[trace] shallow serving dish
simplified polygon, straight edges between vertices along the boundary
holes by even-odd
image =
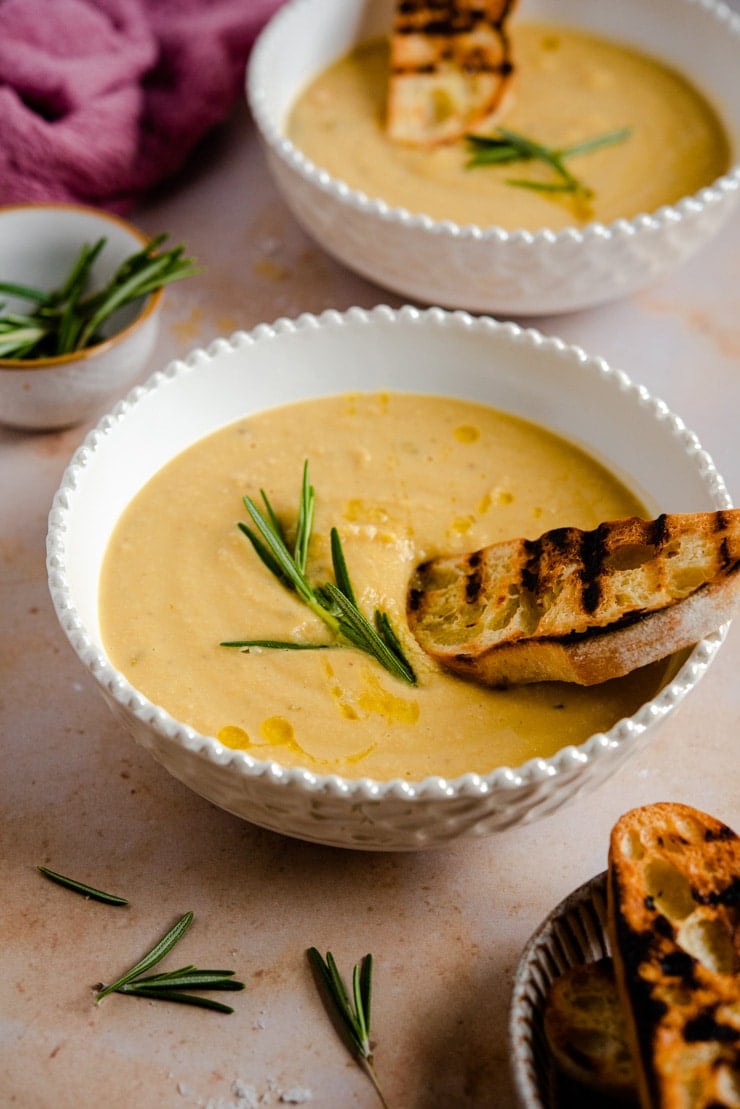
[[[413,300],[473,311],[515,316],[564,312],[599,304],[631,293],[651,283],[688,258],[720,228],[735,206],[740,192],[740,15],[715,0],[625,0],[612,4],[581,0],[521,0],[518,14],[573,25],[630,44],[682,71],[708,98],[722,118],[729,138],[734,166],[711,185],[673,205],[611,224],[590,223],[580,229],[509,232],[495,226],[461,225],[398,208],[353,189],[307,159],[284,134],[286,116],[298,94],[314,76],[362,40],[389,32],[392,9],[391,0],[291,0],[266,27],[252,52],[247,79],[247,95],[275,180],[298,221],[325,249],[358,273]]]
[[[122,307],[103,324],[104,340],[90,347],[61,356],[29,360],[0,358],[0,423],[19,428],[41,430],[61,428],[93,418],[116,398],[124,395],[143,370],[156,340],[163,290]],[[51,291],[65,280],[82,248],[104,237],[107,243],[92,268],[90,288],[95,290],[105,284],[124,260],[144,247],[150,237],[120,217],[92,208],[67,204],[43,203],[0,207],[0,280]],[[4,296],[2,314],[28,310],[28,302]]]
[[[587,882],[562,901],[539,926],[523,950],[515,975],[510,1015],[511,1066],[516,1089],[523,1109],[558,1109],[547,1045],[544,1036],[543,1022],[545,1001],[551,982],[571,967],[593,962],[610,954],[607,932],[606,871]]]
[[[102,645],[98,613],[98,578],[108,539],[119,515],[139,488],[174,455],[205,435],[248,414],[295,400],[349,392],[386,390],[469,398],[540,423],[584,448],[628,483],[646,505],[665,511],[698,511],[730,505],[724,482],[696,438],[666,405],[602,360],[531,329],[437,309],[381,307],[283,320],[220,340],[169,365],[114,408],[88,436],[68,465],[51,510],[47,547],[50,590],[58,617],[75,651],[97,681],[106,700],[132,733],[175,777],[220,806],[255,823],[308,840],[367,849],[409,850],[447,843],[463,836],[480,836],[541,816],[611,775],[698,682],[724,639],[724,628],[696,646],[669,685],[631,717],[582,744],[514,768],[503,767],[485,775],[471,773],[454,780],[394,781],[352,780],[287,768],[227,748],[181,723],[139,694],[111,664]]]

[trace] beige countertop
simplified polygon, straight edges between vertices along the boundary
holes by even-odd
[[[44,548],[47,512],[65,466],[87,429],[80,427],[57,434],[26,434],[0,429],[0,591],[2,618],[0,653],[0,892],[0,1106],[231,1108],[306,1103],[321,1107],[373,1107],[379,1104],[370,1083],[342,1046],[318,999],[304,953],[309,944],[333,951],[345,972],[369,950],[376,960],[373,1022],[377,1067],[392,1109],[515,1106],[507,1055],[507,1019],[512,976],[519,953],[535,926],[564,895],[605,866],[608,829],[624,809],[655,800],[683,800],[740,827],[738,728],[740,717],[740,627],[734,626],[708,674],[647,748],[627,762],[610,782],[539,823],[437,852],[404,855],[362,854],[305,844],[261,830],[220,811],[175,781],[122,731],[69,646],[55,619],[47,591]],[[307,311],[402,302],[341,268],[301,231],[272,187],[247,114],[242,108],[205,146],[194,168],[130,216],[146,231],[167,231],[202,261],[204,274],[168,291],[159,346],[141,377],[218,336]],[[664,399],[700,437],[736,500],[740,497],[738,418],[740,403],[740,212],[720,236],[671,278],[628,300],[588,312],[528,322],[607,359]],[[189,908],[196,920],[177,951],[183,962],[231,967],[247,985],[230,1016],[114,994],[95,1007],[91,986],[124,970]],[[37,862],[130,898],[127,909],[86,901],[42,879]]]

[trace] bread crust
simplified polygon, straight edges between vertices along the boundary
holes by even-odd
[[[740,839],[725,823],[683,804],[664,802],[646,806],[624,814],[613,828],[610,839],[607,897],[607,919],[617,987],[626,1021],[643,1109],[715,1109],[740,1105]]]
[[[663,515],[648,521],[634,516],[604,523],[591,531],[563,527],[545,533],[536,540],[514,539],[469,554],[432,559],[418,567],[409,587],[408,622],[422,648],[438,662],[465,677],[493,686],[556,680],[589,685],[615,678],[690,646],[731,619],[740,605],[740,509],[704,513]]]

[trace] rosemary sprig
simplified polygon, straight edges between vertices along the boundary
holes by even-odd
[[[264,508],[260,508],[248,495],[243,498],[254,527],[239,521],[238,527],[250,541],[257,555],[279,581],[313,611],[331,631],[336,640],[356,648],[371,656],[391,674],[412,685],[416,684],[416,676],[385,613],[375,610],[374,625],[362,614],[355,599],[338,530],[332,527],[330,536],[332,561],[335,581],[313,588],[307,579],[306,568],[315,508],[315,491],[309,480],[309,466],[305,461],[294,544],[291,552],[280,523],[265,492],[261,490]],[[297,644],[283,640],[223,640],[221,646],[248,650],[253,647],[270,647],[280,649],[325,649],[329,644]]]
[[[88,898],[109,904],[123,906],[128,905],[128,899],[116,895],[110,894],[60,874],[42,865],[36,865],[39,872],[52,881]]]
[[[215,1000],[182,990],[224,990],[239,991],[245,988],[244,984],[233,977],[235,972],[228,970],[199,969],[191,964],[173,971],[146,976],[146,972],[158,964],[183,936],[192,923],[193,913],[188,911],[175,924],[140,960],[113,983],[100,986],[97,991],[96,1004],[111,993],[116,992],[159,1000],[165,1000],[187,1004],[226,1013],[233,1013],[233,1008]]]
[[[148,241],[144,248],[125,259],[107,283],[96,292],[87,292],[92,266],[106,245],[106,237],[83,246],[63,284],[57,290],[45,291],[9,281],[0,281],[0,294],[31,302],[35,307],[26,311],[9,312],[0,317],[0,357],[27,360],[52,357],[80,350],[95,344],[103,338],[101,328],[113,313],[130,302],[146,296],[164,286],[200,272],[192,259],[184,257],[184,248],[180,246],[166,250],[159,250],[168,236],[161,234]]]
[[[374,1065],[370,1037],[370,1025],[373,959],[369,953],[353,968],[352,983],[352,1000],[332,954],[328,951],[324,959],[316,947],[310,947],[306,954],[321,984],[352,1050],[357,1056],[371,1079],[382,1105],[388,1109],[388,1105],[381,1087]]]
[[[592,198],[593,191],[572,174],[564,163],[566,159],[625,141],[631,133],[631,129],[626,127],[599,135],[565,147],[550,147],[501,126],[492,136],[469,134],[465,138],[472,155],[467,163],[468,168],[508,164],[519,161],[540,161],[549,166],[557,177],[553,182],[543,182],[527,179],[511,178],[506,180],[506,184],[542,192],[570,194],[585,200]]]

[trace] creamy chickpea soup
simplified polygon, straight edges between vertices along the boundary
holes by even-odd
[[[445,673],[420,650],[405,620],[407,585],[416,564],[439,553],[464,551],[513,536],[536,537],[549,528],[568,524],[590,529],[603,520],[641,512],[642,506],[622,483],[583,452],[538,426],[469,401],[393,393],[362,393],[304,401],[245,418],[196,443],[156,474],[127,507],[110,541],[101,577],[102,632],[110,659],[144,695],[196,729],[257,757],[322,773],[417,780],[432,774],[454,777],[547,756],[612,725],[655,694],[666,679],[668,663],[655,664],[622,679],[587,688],[552,683],[504,690],[487,689]],[[349,647],[293,651],[262,649],[245,652],[221,646],[222,641],[263,638],[308,643],[328,642],[323,623],[267,570],[236,523],[249,520],[241,498],[259,499],[263,489],[289,536],[294,529],[305,459],[316,491],[316,514],[306,573],[313,585],[331,580],[330,529],[337,526],[359,607],[369,617],[377,607],[387,612],[419,679],[415,687],[391,675],[373,659]]]
[[[465,168],[470,156],[464,140],[424,150],[392,142],[385,132],[385,110],[388,75],[388,44],[384,39],[365,43],[317,77],[296,101],[287,123],[287,135],[313,162],[352,187],[397,206],[438,219],[515,229],[562,228],[593,219],[605,222],[653,211],[705,187],[730,167],[730,146],[719,116],[700,91],[680,73],[626,46],[569,28],[524,22],[511,27],[516,74],[497,123],[549,147],[563,148],[628,127],[626,140],[567,159],[567,168],[594,194],[588,202],[507,184],[511,177],[552,184],[552,171],[543,163],[523,162],[487,168]]]

